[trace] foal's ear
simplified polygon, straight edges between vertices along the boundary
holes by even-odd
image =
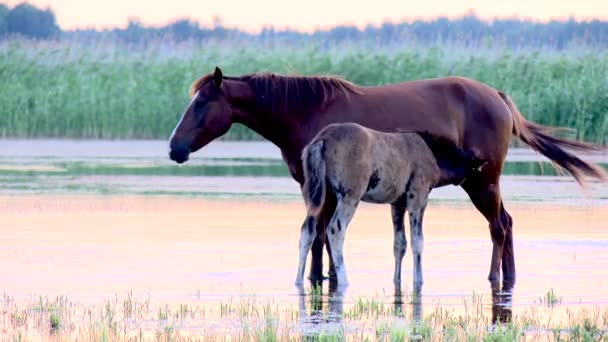
[[[222,83],[223,77],[222,71],[216,66],[213,76],[213,78],[214,82],[217,87],[220,87]]]

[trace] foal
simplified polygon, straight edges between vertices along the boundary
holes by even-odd
[[[337,200],[337,207],[327,227],[327,234],[336,271],[338,286],[348,285],[343,254],[343,247],[346,230],[360,201],[375,203],[390,203],[394,230],[394,249],[395,265],[393,281],[397,287],[401,282],[401,265],[407,246],[404,228],[404,217],[406,209],[409,214],[411,241],[413,253],[414,284],[420,286],[423,281],[421,266],[421,257],[423,246],[422,220],[429,193],[439,180],[440,170],[432,148],[441,144],[444,148],[447,144],[458,154],[450,166],[456,173],[481,166],[481,161],[451,143],[424,133],[384,133],[353,123],[327,125],[305,148],[302,155],[305,181],[302,190],[307,207],[307,216],[302,226],[299,247],[299,264],[296,284],[302,284],[307,256],[316,234],[315,226],[327,192],[333,192]]]

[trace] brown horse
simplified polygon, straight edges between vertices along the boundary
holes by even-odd
[[[304,149],[302,156],[304,176],[303,195],[307,208],[307,214],[301,229],[299,248],[300,254],[296,285],[303,284],[306,259],[316,234],[316,223],[326,197],[330,191],[337,200],[336,209],[326,229],[326,234],[334,262],[338,286],[344,286],[348,284],[343,253],[343,245],[348,226],[360,201],[391,205],[394,238],[393,249],[395,261],[393,282],[398,289],[401,284],[401,267],[407,244],[404,228],[404,214],[408,211],[414,275],[414,288],[422,286],[423,217],[430,191],[437,185],[441,174],[439,166],[432,149],[440,138],[435,138],[424,133],[397,133],[381,132],[353,123],[334,123],[323,128]],[[484,162],[460,149],[455,145],[448,142],[443,145],[461,163],[452,165],[452,170],[459,170],[463,174],[470,174],[470,170],[481,167]]]
[[[453,77],[412,81],[375,87],[361,87],[338,78],[282,76],[273,74],[257,74],[225,78],[218,67],[214,73],[206,75],[194,82],[191,89],[192,99],[170,137],[170,158],[179,163],[187,161],[189,155],[227,132],[233,123],[242,123],[279,147],[293,177],[298,183],[303,184],[301,156],[302,150],[322,128],[331,123],[354,122],[381,131],[426,131],[435,136],[444,138],[488,162],[480,172],[464,175],[454,172],[444,159],[451,157],[445,153],[438,158],[441,174],[437,187],[449,184],[461,185],[477,208],[488,221],[493,247],[489,276],[491,282],[499,281],[502,264],[502,280],[514,283],[516,274],[513,247],[512,227],[513,223],[502,202],[499,179],[512,135],[517,137],[573,175],[578,182],[584,185],[584,174],[604,181],[608,178],[602,169],[581,159],[565,149],[598,150],[602,147],[549,135],[553,129],[527,121],[506,94],[479,82],[461,77]],[[322,279],[322,252],[325,228],[335,209],[336,200],[330,196],[325,201],[317,229],[317,237],[312,247],[311,278]]]

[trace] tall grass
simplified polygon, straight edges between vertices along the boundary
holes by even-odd
[[[358,84],[375,85],[424,78],[454,75],[471,77],[507,92],[512,96],[526,117],[538,123],[570,127],[577,131],[571,137],[602,143],[608,142],[608,53],[590,48],[568,52],[557,52],[549,50],[528,50],[512,51],[481,47],[477,49],[443,46],[425,49],[406,45],[400,48],[379,48],[369,44],[333,47],[309,46],[297,48],[282,46],[266,47],[249,45],[158,42],[136,48],[109,41],[90,44],[79,42],[35,42],[13,40],[0,43],[0,137],[140,138],[167,138],[188,101],[187,88],[198,76],[212,71],[214,66],[220,65],[226,74],[235,75],[269,70],[280,73],[340,75]],[[227,139],[259,139],[256,134],[240,126],[229,131]]]

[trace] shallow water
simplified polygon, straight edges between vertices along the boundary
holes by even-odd
[[[137,298],[147,298],[160,305],[198,305],[219,310],[223,305],[255,297],[258,302],[307,311],[313,317],[313,297],[302,297],[293,285],[297,264],[297,246],[304,210],[297,185],[283,173],[279,155],[269,145],[216,144],[181,168],[168,163],[160,153],[138,154],[155,143],[126,145],[114,142],[93,153],[80,142],[53,142],[41,145],[0,141],[0,231],[3,243],[0,252],[0,290],[19,303],[27,303],[36,295],[53,297],[61,294],[83,305],[100,305],[104,300],[131,294]],[[519,316],[534,309],[543,320],[567,319],[573,310],[608,306],[608,193],[608,185],[592,182],[588,198],[570,177],[525,175],[503,175],[501,182],[506,207],[513,216],[516,262],[518,279],[511,296],[493,296],[487,277],[491,247],[487,224],[459,188],[451,186],[433,190],[424,223],[425,245],[423,257],[424,282],[421,304],[413,304],[406,298],[400,306],[413,317],[423,315],[440,307],[463,313],[470,309],[465,299],[481,295],[484,313]],[[338,313],[350,311],[361,297],[377,297],[386,306],[394,306],[392,232],[389,206],[361,204],[347,233],[345,255],[350,284],[343,296],[328,309]],[[411,295],[411,256],[409,248],[403,263],[403,294]],[[213,314],[190,329],[215,328],[233,324]],[[533,153],[515,149],[510,161],[535,161]],[[550,308],[541,302],[551,288],[562,302]],[[592,155],[592,159],[605,163],[605,156]],[[327,311],[327,283],[323,291]],[[507,299],[506,306],[492,302]],[[272,171],[257,174],[256,168]],[[300,324],[312,324],[313,318]]]
[[[186,195],[218,198],[262,197],[268,199],[300,199],[299,186],[292,180],[277,148],[267,142],[215,142],[193,155],[187,164],[177,165],[169,160],[166,153],[166,141],[76,141],[54,140],[0,140],[0,191],[4,194],[84,194],[107,195],[131,194],[150,195]],[[501,181],[503,198],[507,201],[545,202],[576,205],[583,203],[591,205],[608,204],[608,187],[592,180],[589,185],[590,193],[586,195],[572,177],[558,175],[544,158],[526,149],[512,149],[509,153]],[[433,190],[430,197],[432,201],[467,201],[468,197],[460,187],[447,186]],[[608,167],[608,155],[596,153],[582,156],[587,159]]]
[[[203,304],[213,307],[253,293],[261,300],[270,299],[279,306],[298,306],[298,291],[293,285],[297,263],[297,241],[304,208],[299,202],[242,201],[168,197],[101,197],[68,196],[0,197],[0,234],[4,243],[0,253],[0,273],[3,279],[0,289],[19,301],[27,301],[32,294],[63,295],[81,303],[93,303],[132,291],[136,296],[174,305],[188,303]],[[562,207],[555,205],[513,205],[508,206],[515,220],[515,245],[518,279],[513,292],[512,311],[515,316],[541,300],[551,288],[563,302],[551,311],[551,315],[565,314],[567,309],[608,305],[608,211],[605,207]],[[475,293],[483,295],[487,313],[492,311],[491,285],[486,281],[491,248],[487,225],[470,204],[430,205],[425,218],[425,244],[423,263],[425,282],[422,292],[422,309],[428,311],[440,305],[464,311],[463,298]],[[344,295],[344,306],[348,309],[357,297],[380,295],[390,299],[393,294],[392,277],[392,232],[389,206],[363,204],[357,212],[347,234],[345,255],[350,284]],[[403,267],[403,292],[411,291],[411,257],[408,249]]]

